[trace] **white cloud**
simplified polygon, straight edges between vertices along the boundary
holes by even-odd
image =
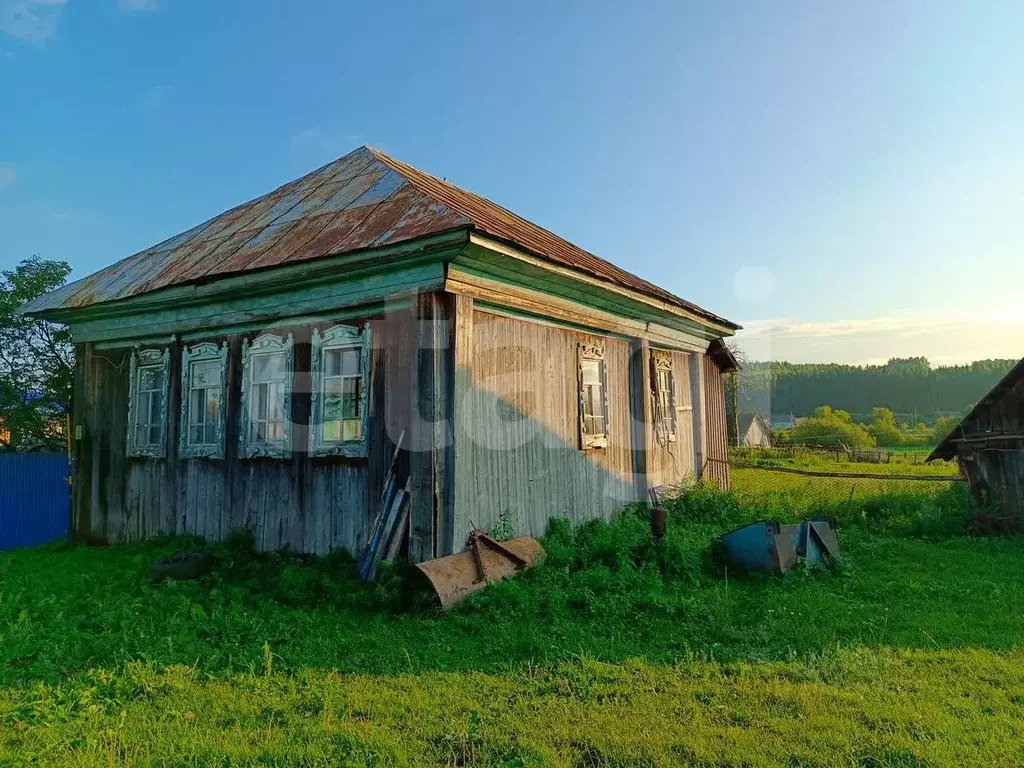
[[[151,11],[156,9],[158,4],[156,0],[118,0],[118,6],[120,10],[128,12],[147,11]]]
[[[1019,358],[1024,356],[1024,314],[1016,307],[1008,306],[979,312],[950,311],[930,313],[901,313],[865,319],[820,321],[810,322],[787,318],[768,319],[743,323],[744,329],[737,334],[737,341],[750,359],[798,362],[834,362],[856,364],[876,364],[894,357],[926,357],[934,364],[954,364],[989,358]]]
[[[0,164],[0,189],[13,185],[17,179],[17,174],[15,168],[10,165]]]
[[[35,43],[42,43],[53,37],[56,31],[66,0],[0,0],[0,31],[25,41]]]

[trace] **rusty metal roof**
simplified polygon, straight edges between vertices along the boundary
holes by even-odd
[[[586,251],[486,199],[441,180],[374,149],[364,146],[266,195],[229,210],[204,223],[78,281],[40,297],[26,305],[22,311],[34,313],[72,309],[128,298],[173,286],[207,281],[230,275],[388,245],[460,228],[472,229],[546,259],[683,308],[730,327],[736,326]]]

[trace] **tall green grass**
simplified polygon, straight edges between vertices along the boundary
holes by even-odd
[[[211,547],[221,565],[201,581],[151,583],[147,565],[155,558],[202,542],[167,540],[100,550],[58,546],[0,554],[0,763],[82,765],[509,765],[922,766],[1020,763],[1019,718],[1024,715],[1017,647],[1024,632],[1024,539],[964,536],[970,510],[964,490],[952,486],[933,495],[825,496],[797,507],[781,495],[750,498],[702,487],[668,504],[667,536],[651,540],[647,507],[635,505],[610,519],[574,527],[557,520],[544,540],[547,562],[442,614],[397,564],[374,586],[360,583],[346,554],[317,558],[251,553],[242,539]],[[708,567],[709,543],[726,530],[766,516],[790,521],[810,513],[836,516],[845,555],[836,573],[797,571],[781,578],[745,576]]]

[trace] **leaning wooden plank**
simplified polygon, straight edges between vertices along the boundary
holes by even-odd
[[[357,574],[364,580],[372,580],[379,551],[386,536],[393,513],[395,499],[402,492],[397,490],[394,494],[388,492],[385,511],[374,530],[370,542],[364,551],[363,565]]]
[[[375,579],[377,568],[389,548],[389,544],[394,535],[402,509],[407,507],[406,501],[407,495],[404,490],[399,490],[396,495],[389,514],[379,543],[372,555],[369,565],[369,580]]]
[[[387,509],[386,503],[394,476],[395,465],[404,439],[405,432],[403,429],[396,443],[395,448],[384,482],[382,493],[374,519],[369,530],[366,545],[369,546],[382,515]]]
[[[392,536],[388,544],[384,559],[391,561],[395,559],[399,552],[407,532],[409,520],[409,505],[404,503]],[[406,500],[410,494],[408,482],[405,491]]]

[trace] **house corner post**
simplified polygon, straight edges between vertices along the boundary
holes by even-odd
[[[452,444],[452,382],[451,311],[450,302],[443,293],[425,292],[416,295],[414,313],[415,373],[411,396],[410,480],[411,484],[409,558],[414,563],[432,559],[450,549],[452,498],[450,475]]]

